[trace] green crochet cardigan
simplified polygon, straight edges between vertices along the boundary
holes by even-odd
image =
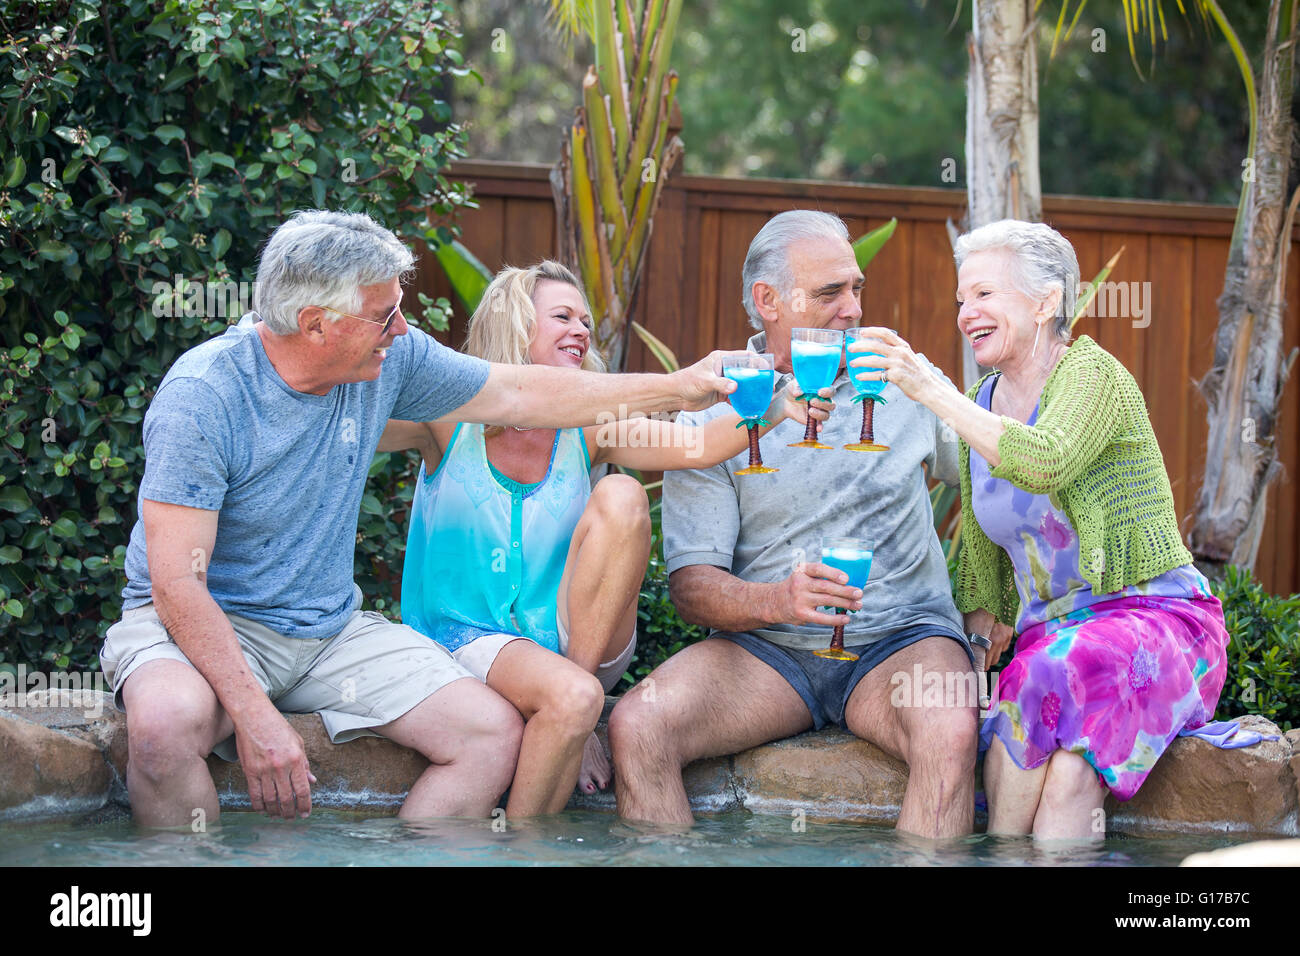
[[[1097,594],[1112,593],[1193,561],[1180,536],[1171,487],[1141,391],[1125,366],[1085,335],[1070,345],[1044,384],[1034,427],[1003,415],[1005,430],[997,443],[1001,462],[990,473],[1034,494],[1044,494],[1067,515],[1078,536],[1081,575]],[[1010,556],[987,537],[976,521],[971,500],[970,445],[961,440],[959,451],[963,523],[956,603],[961,612],[986,608],[1005,624],[1014,626],[1020,604]],[[966,394],[974,401],[987,375]]]

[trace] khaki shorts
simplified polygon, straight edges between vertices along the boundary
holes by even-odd
[[[508,644],[516,640],[532,640],[517,634],[487,634],[459,647],[453,654],[456,661],[485,683],[491,667],[500,651]],[[616,686],[628,667],[636,649],[636,633],[635,626],[624,650],[611,661],[599,665],[595,674],[607,694]],[[557,625],[561,657],[566,654],[570,636],[561,617],[557,613]]]
[[[261,623],[227,612],[249,667],[268,697],[283,713],[319,713],[331,741],[338,744],[363,736],[378,736],[368,729],[390,723],[451,682],[474,675],[457,663],[446,649],[407,626],[391,622],[376,611],[354,611],[338,635],[321,639],[285,638]],[[124,611],[122,620],[108,629],[99,659],[118,709],[125,711],[121,689],[129,676],[144,663],[155,660],[175,660],[193,666],[163,626],[152,603]],[[231,763],[238,760],[233,735],[215,746],[214,752]]]

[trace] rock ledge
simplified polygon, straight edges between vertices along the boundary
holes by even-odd
[[[784,815],[801,812],[809,819],[891,825],[896,820],[907,781],[907,767],[868,743],[835,729],[793,737],[731,756],[699,761],[687,767],[683,775],[694,811],[715,812],[737,809]],[[1245,833],[1284,837],[1300,837],[1300,731],[1292,731],[1275,741],[1236,750],[1219,750],[1196,738],[1177,739],[1135,799],[1125,804],[1108,801],[1108,827],[1128,833]],[[0,708],[0,821],[82,814],[112,805],[126,806],[126,718],[114,709],[108,694],[86,692],[78,697],[48,698],[30,693],[19,707]],[[381,738],[364,738],[338,747],[329,742],[318,716],[290,714],[289,721],[302,736],[317,784],[313,790],[314,806],[393,813],[426,764],[422,757]],[[246,809],[250,804],[239,767],[212,756],[208,761],[223,809]],[[571,808],[613,810],[612,793],[574,796]],[[1265,733],[1280,733],[1274,725],[1260,717],[1245,717],[1243,726]]]

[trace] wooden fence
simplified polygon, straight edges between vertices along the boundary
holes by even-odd
[[[962,347],[955,326],[955,274],[945,222],[960,217],[965,198],[961,190],[867,186],[801,181],[675,176],[665,190],[634,315],[686,362],[717,348],[741,348],[752,333],[741,305],[741,267],[750,241],[768,217],[791,208],[814,208],[841,215],[854,238],[895,216],[900,220],[896,233],[867,271],[863,323],[889,325],[960,384]],[[1048,196],[1044,200],[1044,218],[1074,243],[1084,279],[1090,279],[1120,246],[1126,250],[1109,281],[1133,286],[1146,309],[1145,317],[1083,317],[1075,334],[1088,334],[1123,362],[1142,386],[1185,527],[1203,473],[1207,408],[1194,384],[1209,368],[1234,209],[1228,207]],[[490,268],[529,264],[554,253],[556,233],[547,166],[466,161],[453,167],[453,177],[471,182],[480,207],[461,216],[462,240]],[[1279,453],[1286,472],[1270,489],[1267,519],[1256,572],[1267,588],[1286,593],[1300,591],[1300,450],[1300,387],[1291,376],[1278,423]],[[1300,344],[1300,253],[1290,256],[1285,348]],[[440,267],[429,257],[421,263],[416,288],[434,295],[451,295]],[[635,339],[628,370],[659,370],[656,362]],[[458,314],[446,341],[458,346],[463,342],[465,317]]]

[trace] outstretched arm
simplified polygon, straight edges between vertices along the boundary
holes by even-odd
[[[872,339],[861,339],[849,346],[848,363],[853,368],[888,372],[888,381],[901,389],[907,397],[927,407],[936,415],[938,422],[946,424],[994,466],[999,462],[998,443],[1005,428],[1002,418],[981,408],[962,393],[927,360],[915,353],[907,342],[889,329],[871,327]],[[875,354],[861,354],[869,350]]]
[[[604,374],[539,365],[491,365],[486,383],[472,399],[439,420],[534,427],[578,427],[622,419],[633,413],[650,414],[684,409],[697,410],[713,405],[735,389],[735,383],[719,375],[722,356],[736,353],[714,352],[692,366],[669,374]]]
[[[389,452],[416,449],[423,452],[433,439],[430,423],[391,419],[387,422],[375,452]]]
[[[662,471],[705,468],[721,463],[746,450],[748,446],[748,431],[738,414],[730,412],[699,425],[643,418],[610,422],[588,428],[588,446],[594,465],[606,462],[633,469]],[[788,388],[776,394],[764,415],[767,424],[759,428],[760,437],[787,418],[806,423],[810,406],[796,400],[801,393],[793,380]],[[835,405],[827,399],[818,399],[812,407],[811,416],[824,422]]]

